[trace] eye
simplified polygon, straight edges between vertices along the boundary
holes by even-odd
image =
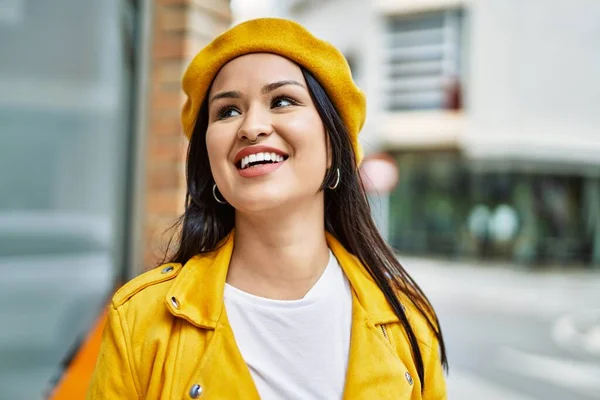
[[[221,108],[220,108],[217,113],[217,117],[219,120],[226,119],[232,117],[234,117],[242,114],[234,107],[229,106],[225,106]]]
[[[299,103],[292,99],[287,96],[278,96],[273,99],[272,104],[271,103],[272,108],[280,108],[287,107],[295,105],[299,105],[297,104]]]

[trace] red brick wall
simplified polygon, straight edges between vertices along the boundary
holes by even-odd
[[[185,177],[184,166],[187,141],[182,132],[179,116],[184,97],[180,87],[181,76],[192,57],[214,37],[229,27],[232,19],[229,0],[155,0],[153,20],[153,41],[151,49],[148,115],[148,122],[145,176],[145,217],[143,232],[144,252],[143,257],[144,269],[153,268],[161,259],[167,242],[172,232],[164,233],[183,211],[185,191]]]

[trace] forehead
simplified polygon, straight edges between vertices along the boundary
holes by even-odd
[[[304,83],[304,78],[298,65],[286,58],[278,55],[265,53],[258,53],[240,56],[234,59],[225,64],[216,76],[211,89],[211,93],[215,93],[221,90],[241,90],[254,86],[261,87],[266,84],[277,81],[291,79]]]

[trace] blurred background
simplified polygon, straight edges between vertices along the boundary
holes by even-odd
[[[183,165],[186,144],[178,119],[183,98],[179,83],[182,71],[196,52],[233,23],[264,15],[295,19],[336,46],[346,55],[355,79],[368,96],[368,119],[360,138],[368,156],[362,168],[378,227],[435,305],[442,322],[450,360],[449,399],[558,400],[600,399],[600,50],[600,0],[231,0],[0,0],[0,305],[0,399],[40,399],[57,379],[118,284],[158,264],[167,237],[164,232],[182,210],[184,195]]]

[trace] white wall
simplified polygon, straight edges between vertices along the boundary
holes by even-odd
[[[464,142],[466,150],[474,157],[508,157],[516,160],[531,159],[544,161],[600,164],[600,0],[478,0],[471,4],[470,77],[468,92],[469,106],[467,112],[470,123]]]
[[[237,24],[247,20],[266,17],[284,17],[291,2],[291,0],[231,0],[231,7],[233,14],[233,25]]]

